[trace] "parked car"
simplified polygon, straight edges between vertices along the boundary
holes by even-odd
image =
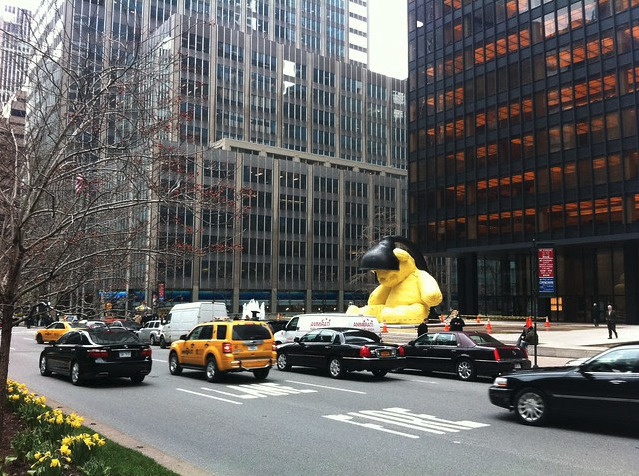
[[[190,332],[171,344],[169,356],[169,370],[172,375],[179,375],[184,368],[205,371],[206,379],[211,382],[219,382],[227,372],[234,372],[251,371],[258,380],[266,379],[271,368],[275,363],[276,356],[273,335],[267,323],[263,321],[253,321],[237,320],[235,321],[218,321],[201,324],[193,328]]]
[[[41,375],[47,376],[53,373],[70,376],[73,385],[79,385],[84,379],[103,377],[129,377],[135,383],[140,383],[152,370],[151,348],[141,342],[137,336],[124,329],[104,327],[100,328],[71,330],[62,336],[54,343],[43,350],[40,356],[39,365]]]
[[[161,320],[152,320],[145,323],[143,327],[139,330],[138,335],[141,341],[145,343],[149,343],[153,345],[159,344],[160,340],[159,340],[162,327]]]
[[[496,378],[489,390],[490,401],[495,405],[514,411],[521,423],[529,425],[542,425],[553,415],[574,415],[581,418],[595,416],[638,419],[639,411],[639,342],[613,347],[576,366],[567,366],[552,368],[542,368],[508,374]]]
[[[50,324],[45,328],[38,330],[35,335],[35,339],[38,344],[48,343],[57,341],[61,336],[72,329],[76,329],[82,327],[77,322],[61,321],[57,321]]]
[[[288,370],[293,366],[313,367],[328,370],[330,376],[334,378],[340,378],[345,376],[347,372],[358,371],[371,371],[375,377],[382,377],[390,371],[398,370],[404,366],[403,348],[392,344],[384,344],[376,333],[362,329],[337,327],[315,329],[300,337],[296,337],[294,343],[283,344],[277,347],[277,369],[284,371]]]
[[[423,334],[416,339],[403,346],[406,358],[405,369],[417,369],[428,372],[434,371],[449,372],[455,373],[461,380],[472,380],[478,375],[484,375],[494,377],[502,373],[523,369],[529,369],[531,364],[526,351],[519,347],[505,344],[486,333],[478,332],[472,332],[450,331],[451,332],[436,332]]]
[[[134,321],[126,320],[120,320],[118,321],[114,321],[107,326],[113,328],[123,328],[137,334],[142,327],[141,325]]]

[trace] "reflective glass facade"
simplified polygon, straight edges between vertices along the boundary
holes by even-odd
[[[553,243],[557,250],[557,293],[552,316],[560,319],[585,321],[592,300],[613,303],[628,322],[638,322],[636,293],[625,292],[629,280],[637,285],[637,241],[639,237],[639,159],[637,139],[637,76],[639,64],[639,4],[636,0],[516,1],[409,0],[409,83],[408,87],[409,197],[410,237],[430,253],[457,257],[459,277],[458,302],[470,313],[531,313],[531,280],[530,252],[532,241]],[[541,300],[539,310],[550,312],[550,300]]]

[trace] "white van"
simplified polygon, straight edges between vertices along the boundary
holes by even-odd
[[[225,303],[221,302],[195,302],[175,305],[170,311],[160,334],[160,344],[161,348],[165,348],[172,342],[179,339],[181,335],[187,334],[190,330],[198,324],[211,321],[227,319],[228,315]]]
[[[295,337],[299,337],[316,328],[325,327],[353,327],[368,330],[375,333],[381,337],[381,328],[378,319],[373,316],[349,315],[341,313],[327,313],[325,314],[303,314],[297,315],[290,319],[283,330],[278,331],[274,334],[274,338],[277,345],[294,341]]]

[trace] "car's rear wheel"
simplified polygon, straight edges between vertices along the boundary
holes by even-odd
[[[387,373],[387,371],[383,370],[373,370],[372,372],[373,376],[377,378],[381,378],[385,376]]]
[[[71,365],[71,370],[70,375],[71,381],[73,385],[80,385],[82,380],[80,366],[78,362],[77,361],[73,361]]]
[[[152,345],[156,345],[157,343],[157,341],[155,335],[151,334],[150,339],[150,344]]]
[[[207,381],[214,383],[220,381],[222,377],[222,373],[219,371],[214,357],[210,357],[207,361],[205,369]]]
[[[283,352],[277,355],[277,366],[279,370],[283,371],[287,371],[291,369],[291,364],[289,363],[288,356],[286,353]]]
[[[36,337],[36,342],[39,344],[43,344],[43,342],[44,342],[41,334],[38,334]]]
[[[475,367],[472,361],[468,359],[460,359],[456,364],[455,368],[457,376],[462,380],[466,381],[473,380],[476,375]]]
[[[170,356],[169,357],[169,368],[171,375],[180,375],[182,372],[182,368],[179,362],[176,352],[171,352]]]
[[[141,374],[137,374],[130,377],[132,382],[138,384],[143,382],[145,378],[145,375]]]
[[[164,349],[167,347],[167,344],[165,340],[164,336],[161,335],[160,338],[160,346],[163,350]]]
[[[267,369],[258,369],[253,371],[254,377],[258,380],[264,380],[268,377],[270,369],[266,368]]]
[[[528,425],[538,426],[544,424],[549,417],[550,411],[545,395],[541,391],[531,388],[526,388],[517,394],[515,401],[515,413],[521,422]]]
[[[43,376],[47,376],[51,375],[51,371],[48,370],[48,360],[46,356],[41,356],[40,359],[40,366],[39,364],[40,374]]]
[[[330,359],[328,366],[328,370],[331,377],[336,379],[341,378],[345,375],[345,371],[343,367],[342,360],[336,357]]]

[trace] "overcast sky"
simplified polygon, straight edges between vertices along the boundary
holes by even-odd
[[[403,79],[407,78],[407,41],[406,12],[407,0],[369,0],[369,5],[370,69],[376,72]],[[42,0],[0,0],[0,5],[11,3],[32,9]]]

